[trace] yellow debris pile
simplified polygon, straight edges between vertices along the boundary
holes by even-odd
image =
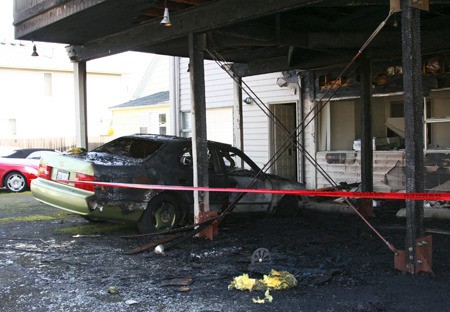
[[[257,281],[254,278],[250,278],[248,274],[245,273],[240,276],[234,277],[228,288],[230,290],[234,288],[238,290],[254,290]]]
[[[84,148],[80,147],[77,147],[73,148],[67,151],[67,154],[79,155],[80,154],[86,153],[88,151]]]
[[[273,300],[273,296],[270,295],[270,291],[268,287],[267,290],[265,292],[265,297],[261,299],[259,297],[255,298],[252,298],[253,303],[263,304],[263,303],[267,302],[271,303]]]
[[[245,273],[240,276],[234,277],[232,281],[228,287],[229,290],[233,289],[242,290],[264,290],[268,288],[270,289],[279,290],[286,289],[297,285],[297,280],[293,275],[286,271],[277,271],[272,269],[269,275],[264,275],[263,278],[258,280],[253,278],[250,278],[249,275]]]

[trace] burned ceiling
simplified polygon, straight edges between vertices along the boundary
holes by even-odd
[[[206,34],[206,47],[221,56],[225,61],[236,63],[234,69],[242,76],[291,69],[312,69],[338,65],[349,61],[376,28],[388,15],[390,8],[390,0],[280,0],[276,1],[232,0],[127,0],[74,0],[56,1],[44,0],[32,5],[29,1],[15,0],[14,24],[17,39],[63,43],[73,46],[71,58],[75,61],[84,61],[130,50],[176,56],[188,56],[188,36],[190,32]],[[422,47],[423,53],[438,53],[447,57],[450,46],[450,41],[443,38],[450,38],[450,2],[446,0],[430,0],[430,10],[421,12]],[[391,16],[383,29],[367,50],[368,55],[375,59],[390,59],[401,57],[401,15],[396,13]],[[171,27],[160,26],[166,4],[170,12]],[[204,58],[212,58],[206,52]]]

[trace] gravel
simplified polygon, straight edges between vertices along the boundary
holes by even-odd
[[[0,190],[0,311],[7,311],[186,311],[442,311],[446,311],[450,305],[450,235],[433,234],[433,268],[435,276],[423,272],[416,277],[396,271],[393,267],[393,254],[386,246],[360,219],[352,215],[327,214],[303,211],[294,217],[284,218],[258,214],[234,214],[220,224],[218,235],[211,241],[195,237],[165,250],[164,254],[158,255],[151,249],[132,255],[125,252],[153,241],[155,236],[140,236],[133,225],[100,223],[92,224],[79,217],[37,202],[29,192],[16,194]],[[298,286],[286,290],[272,291],[273,303],[254,304],[251,298],[264,297],[264,291],[227,290],[233,277],[246,273],[255,279],[269,273],[271,269],[288,271],[297,278]],[[393,215],[381,215],[370,220],[385,237],[399,249],[404,249],[405,220],[396,219]],[[270,253],[271,261],[251,264],[252,253],[259,248],[266,248]],[[425,226],[449,231],[449,221],[428,220]]]

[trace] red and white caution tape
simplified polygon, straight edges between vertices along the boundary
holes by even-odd
[[[404,200],[417,200],[440,201],[450,201],[450,193],[412,193],[390,192],[357,192],[335,191],[300,190],[282,190],[260,189],[219,188],[207,187],[180,186],[166,185],[153,185],[143,184],[121,183],[105,182],[83,181],[76,181],[76,183],[95,184],[93,185],[99,186],[121,188],[132,188],[141,189],[164,190],[191,191],[223,192],[238,193],[279,194],[301,196],[326,197],[333,197],[381,199]],[[74,183],[74,181],[62,180],[58,180],[55,182],[70,183]]]

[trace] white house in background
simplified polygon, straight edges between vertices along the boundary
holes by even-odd
[[[146,134],[150,133],[155,134],[169,134],[167,130],[171,128],[170,112],[169,91],[162,91],[146,96],[142,97],[117,105],[111,107],[114,135],[116,137],[137,133]]]
[[[75,138],[75,121],[74,84],[73,65],[70,61],[63,45],[47,44],[36,44],[38,56],[31,56],[33,45],[29,42],[23,43],[16,41],[0,43],[0,89],[1,93],[0,112],[0,139],[19,144],[24,144],[25,140],[33,140],[38,143],[40,139],[63,138]],[[141,53],[126,53],[88,62],[87,71],[88,136],[94,141],[101,137],[107,136],[106,141],[112,131],[111,127],[112,117],[109,107],[120,104],[135,96],[137,90],[144,95],[148,92],[168,89],[168,60],[159,70],[159,79],[148,89],[143,88],[138,89],[147,68],[157,66],[160,62],[153,61],[153,55]]]

